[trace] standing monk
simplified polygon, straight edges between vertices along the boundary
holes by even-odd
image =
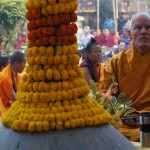
[[[11,103],[16,100],[16,92],[18,91],[19,87],[19,85],[21,77],[20,73],[24,70],[26,62],[26,57],[24,53],[17,51],[18,52],[14,52],[10,57],[10,64],[6,67],[4,68],[0,74],[0,97],[3,104],[6,109],[9,108]]]

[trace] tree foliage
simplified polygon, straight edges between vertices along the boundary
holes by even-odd
[[[1,36],[5,34],[7,38],[6,39],[4,47],[6,51],[11,51],[11,48],[14,46],[15,42],[15,36],[17,29],[18,24],[20,21],[25,22],[25,11],[26,13],[25,4],[26,0],[0,0],[0,34]]]

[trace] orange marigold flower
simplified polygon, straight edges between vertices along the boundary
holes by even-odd
[[[48,3],[51,5],[55,5],[56,4],[56,0],[48,0]]]
[[[57,91],[57,83],[56,82],[52,82],[50,85],[51,91]]]
[[[64,13],[65,11],[65,5],[63,4],[59,4],[59,11],[60,13]],[[61,2],[60,1],[60,3],[61,3]]]
[[[54,48],[51,46],[50,45],[47,49],[47,56],[53,56],[54,54]]]
[[[53,21],[53,17],[52,16],[48,16],[47,19],[47,24],[49,25],[53,25],[54,24]]]
[[[65,70],[65,65],[61,64],[59,64],[58,67],[58,71],[61,72],[63,70]]]
[[[53,56],[49,56],[48,59],[49,60],[47,60],[49,65],[53,65],[53,61],[54,57]]]
[[[56,41],[56,37],[54,36],[50,36],[49,41],[50,45],[53,45],[51,46],[55,45]]]
[[[65,13],[69,13],[70,11],[70,4],[69,3],[65,3]]]
[[[57,15],[59,12],[59,4],[55,4],[53,7],[53,11],[54,15]]]
[[[62,70],[61,73],[61,77],[63,81],[64,81],[68,80],[68,72],[66,70]]]
[[[38,76],[40,81],[44,81],[45,79],[45,71],[41,69],[38,71]]]
[[[63,54],[67,55],[68,53],[68,47],[66,45],[62,46],[62,48]]]
[[[59,70],[54,70],[53,73],[53,79],[56,81],[60,81],[61,80],[61,76],[59,72],[57,71]]]
[[[60,56],[59,55],[55,55],[54,58],[54,64],[56,65],[60,64]]]

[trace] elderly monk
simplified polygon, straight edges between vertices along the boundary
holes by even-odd
[[[1,71],[3,72],[0,72],[0,98],[3,104],[6,109],[9,108],[11,103],[16,100],[16,92],[17,92],[19,88],[19,84],[21,76],[20,72],[21,73],[24,70],[26,62],[26,57],[24,53],[17,51],[18,52],[14,52],[10,57],[10,64]]]
[[[130,29],[132,40],[129,50],[123,51],[114,56],[106,65],[104,71],[102,76],[101,74],[101,82],[103,83],[100,88],[106,91],[112,82],[111,78],[108,77],[108,75],[114,75],[116,78],[116,82],[118,83],[117,90],[118,93],[123,92],[126,94],[126,98],[128,102],[128,100],[132,100],[132,107],[136,109],[136,111],[141,112],[146,112],[150,111],[150,15],[147,13],[141,12],[133,15],[130,24]],[[133,120],[129,120],[125,122],[131,126],[138,126],[140,122],[133,122]],[[138,121],[138,116],[137,119]]]

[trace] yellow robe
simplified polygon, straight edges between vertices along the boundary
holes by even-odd
[[[10,65],[7,66],[7,67],[2,70],[2,72],[0,72],[0,97],[2,101],[5,108],[8,108],[9,107],[8,103],[9,105],[9,102],[12,98],[12,85],[11,70]],[[17,74],[16,81],[17,92],[19,89],[19,84],[21,77],[21,75],[19,74]]]
[[[101,76],[100,80],[101,86],[101,90],[107,90],[110,85],[112,82],[111,78],[110,78],[106,75],[115,75],[117,83],[118,83],[118,91],[120,92],[124,92],[126,95],[126,99],[128,100],[132,100],[132,107],[133,107],[138,111],[150,111],[150,52],[142,56],[137,50],[133,44],[132,42],[129,50],[126,50],[116,55],[106,64],[104,69],[103,74],[99,75]]]

